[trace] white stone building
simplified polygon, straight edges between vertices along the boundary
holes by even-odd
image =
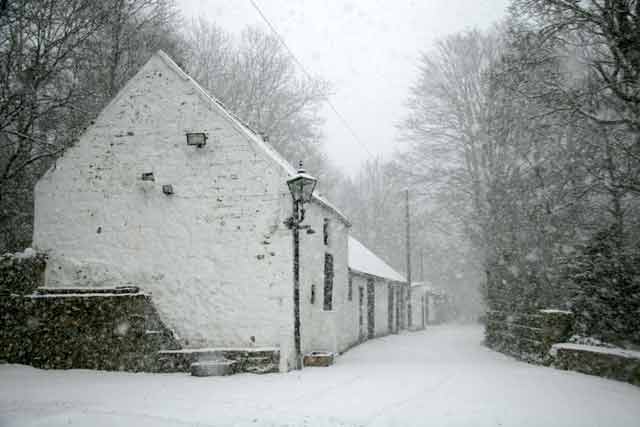
[[[292,214],[292,199],[285,181],[296,171],[258,135],[233,116],[162,52],[158,52],[124,87],[74,145],[39,181],[35,190],[34,246],[49,255],[45,281],[48,287],[134,285],[151,294],[162,320],[173,330],[184,348],[223,347],[276,347],[280,349],[282,371],[293,366],[293,298],[292,233],[282,222]],[[323,198],[317,196],[306,207],[306,223],[312,226],[316,234],[301,233],[301,329],[303,353],[314,350],[340,352],[354,343],[353,332],[343,326],[353,322],[353,298],[349,300],[347,255],[349,221]],[[187,145],[188,133],[202,133],[207,136],[205,145]],[[376,334],[385,332],[386,319],[377,319]],[[385,301],[386,291],[382,291],[380,301]]]
[[[345,317],[349,332],[348,341],[352,343],[356,343],[364,340],[389,334],[405,328],[407,324],[406,296],[406,279],[356,239],[349,235],[349,279]]]
[[[423,328],[430,324],[434,324],[441,323],[447,320],[447,311],[450,307],[448,305],[449,298],[445,292],[436,288],[431,283],[424,281],[412,283],[412,310],[414,322],[413,323],[413,329]]]

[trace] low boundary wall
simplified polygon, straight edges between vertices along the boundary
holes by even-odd
[[[554,358],[554,366],[559,369],[570,370],[626,382],[640,386],[640,352],[626,350],[615,348],[597,347],[593,346],[568,343],[563,343],[552,346],[551,353]]]
[[[573,323],[573,316],[571,312],[558,310],[541,310],[531,313],[511,313],[500,311],[487,311],[485,335],[485,342],[487,346],[495,350],[531,363],[550,364],[552,360],[548,352],[554,344],[566,341],[572,335]]]
[[[30,295],[10,295],[0,296],[0,359],[10,363],[27,364],[38,368],[119,370],[132,371],[158,371],[158,351],[179,348],[179,344],[170,330],[165,327],[157,314],[150,297],[134,287],[121,288],[41,289]]]

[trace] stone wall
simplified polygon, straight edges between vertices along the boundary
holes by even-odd
[[[551,352],[554,358],[554,366],[560,369],[571,370],[587,374],[628,382],[632,384],[640,386],[640,352],[624,350],[616,348],[597,347],[586,345],[564,343],[553,345]]]
[[[251,373],[262,374],[278,372],[278,368],[280,360],[280,352],[279,348],[221,348],[217,349],[195,349],[167,350],[159,352],[158,365],[159,370],[163,372],[191,372],[191,365],[195,362],[226,359],[235,362],[230,373]]]
[[[511,313],[500,311],[488,311],[485,329],[485,343],[490,348],[529,362],[547,364],[551,362],[549,351],[553,344],[564,342],[571,336],[573,325],[573,316],[570,312],[557,310],[541,310],[531,313]]]
[[[40,368],[51,368],[68,369],[72,368],[137,371],[157,371],[157,351],[165,349],[175,349],[179,347],[172,333],[163,325],[156,312],[150,297],[131,287],[120,288],[83,290],[75,289],[41,290],[31,295],[0,295],[0,359],[10,363],[25,364]]]
[[[37,254],[32,249],[28,248],[22,253],[13,254],[9,253],[0,256],[0,295],[16,294],[22,295],[31,293],[38,287],[44,285],[44,272],[46,265],[46,258],[44,254]]]

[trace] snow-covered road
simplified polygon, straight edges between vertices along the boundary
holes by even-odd
[[[182,374],[136,374],[79,370],[65,371],[44,371],[17,365],[0,365],[0,426],[171,426],[342,425],[375,426],[607,426],[640,427],[640,387],[594,377],[521,363],[481,346],[482,328],[477,326],[440,326],[420,332],[386,337],[368,342],[341,356],[332,368],[307,368],[301,372],[258,376],[249,374],[214,378],[197,378]]]

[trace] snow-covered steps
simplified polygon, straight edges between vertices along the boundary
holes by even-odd
[[[161,372],[191,372],[192,365],[196,363],[217,360],[229,360],[235,362],[232,366],[232,373],[240,373],[240,372],[261,374],[278,372],[280,353],[279,347],[260,347],[258,348],[203,348],[172,350],[164,350],[158,352],[158,367]]]

